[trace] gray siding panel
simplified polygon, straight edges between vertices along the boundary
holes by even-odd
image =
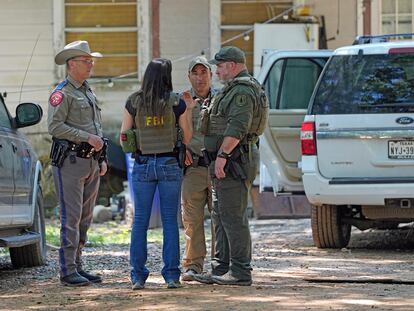
[[[161,56],[173,60],[173,85],[175,91],[181,91],[189,87],[187,75],[187,70],[191,57],[178,61],[174,61],[184,56],[195,54],[199,55],[202,49],[206,49],[210,46],[209,39],[209,0],[176,0],[172,1],[166,0],[160,0],[160,44]]]
[[[34,102],[39,103],[42,107],[46,116],[48,99],[50,91],[55,83],[55,68],[53,60],[54,56],[53,43],[53,0],[34,0],[16,1],[0,0],[0,92],[7,92],[6,102],[13,116],[15,108],[19,102]],[[46,130],[45,123],[46,118],[44,117],[40,125],[36,126],[37,129]],[[21,93],[19,92],[27,69],[27,73]],[[29,61],[32,54],[32,58],[29,67]],[[29,130],[34,130],[35,126]],[[39,36],[37,44],[36,41]]]

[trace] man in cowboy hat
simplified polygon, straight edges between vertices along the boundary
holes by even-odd
[[[70,286],[81,286],[101,282],[102,278],[98,275],[94,275],[83,270],[81,260],[82,249],[87,239],[87,231],[91,223],[93,209],[98,192],[100,177],[106,173],[107,169],[106,157],[102,151],[105,147],[101,123],[101,116],[96,97],[86,80],[91,76],[95,58],[103,56],[99,53],[90,51],[88,41],[76,41],[67,45],[55,56],[55,64],[60,65],[66,64],[67,76],[54,90],[49,98],[48,113],[48,131],[53,137],[52,149],[51,153],[55,186],[59,201],[61,221],[61,246],[59,251],[60,279],[62,284]]]

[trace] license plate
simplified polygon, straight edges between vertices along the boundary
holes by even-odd
[[[414,140],[391,140],[393,141],[388,141],[388,158],[391,159],[414,159]]]

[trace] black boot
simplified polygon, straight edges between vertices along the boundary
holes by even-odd
[[[63,285],[70,286],[85,286],[90,284],[90,281],[86,278],[81,275],[77,272],[75,272],[63,277],[61,277],[60,280]]]
[[[89,274],[83,270],[79,270],[78,273],[83,277],[87,279],[91,282],[94,283],[101,283],[102,281],[102,277],[98,275]]]

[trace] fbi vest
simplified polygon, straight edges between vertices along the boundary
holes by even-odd
[[[179,95],[175,93],[171,92],[164,111],[164,114],[160,116],[154,116],[152,113],[144,111],[144,109],[139,109],[139,105],[142,97],[138,95],[138,101],[137,112],[135,116],[135,123],[136,127],[135,132],[136,144],[137,148],[143,155],[148,154],[154,154],[172,152],[175,146],[177,139],[177,130],[175,114],[174,115],[173,107],[179,105]]]

